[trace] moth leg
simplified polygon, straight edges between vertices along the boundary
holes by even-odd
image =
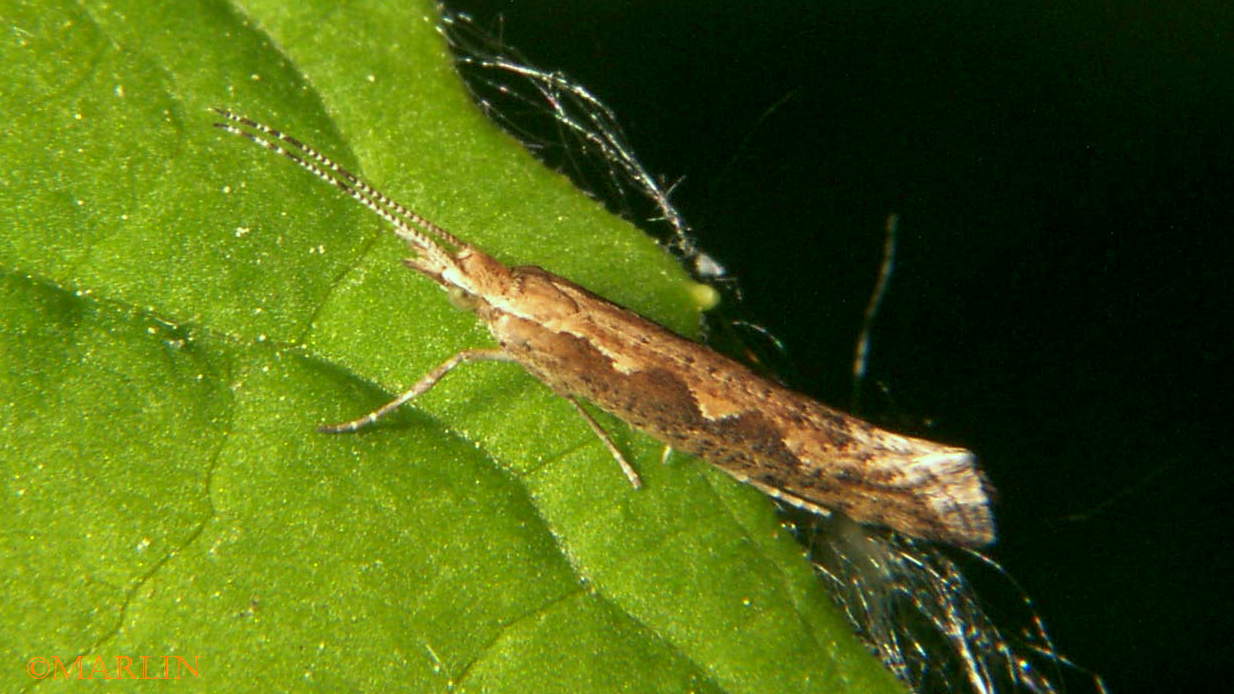
[[[670,445],[665,445],[661,455],[661,464],[668,464],[674,450]]]
[[[412,399],[428,391],[451,370],[462,363],[480,361],[516,361],[509,355],[499,348],[465,350],[456,354],[427,373],[410,389],[395,399],[375,410],[359,418],[334,425],[320,425],[317,430],[323,433],[349,433],[371,424]]]
[[[619,465],[632,485],[636,489],[641,488],[641,480],[639,476],[605,431],[574,397],[566,396],[565,399],[569,401],[587,422],[597,436],[602,442]]]
[[[763,483],[749,479],[742,479],[741,481],[754,487],[765,494],[775,499],[824,518],[832,517],[832,510],[793,494]]]

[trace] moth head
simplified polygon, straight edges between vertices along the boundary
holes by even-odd
[[[437,279],[448,291],[451,303],[461,308],[475,310],[478,305],[486,302],[490,297],[499,296],[507,292],[512,278],[508,268],[487,254],[469,245],[464,245],[452,255],[450,265],[443,270]]]

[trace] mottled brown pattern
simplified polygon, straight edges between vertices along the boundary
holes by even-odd
[[[494,306],[480,310],[504,348],[538,378],[562,394],[582,397],[678,450],[701,457],[738,477],[784,493],[785,497],[845,513],[862,522],[889,526],[911,535],[976,547],[993,541],[994,531],[984,481],[967,451],[887,432],[762,378],[744,366],[538,268],[514,268],[520,295],[535,297],[538,305],[519,304],[520,317]]]

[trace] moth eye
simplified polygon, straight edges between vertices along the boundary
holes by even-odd
[[[447,287],[447,295],[449,303],[457,309],[470,311],[474,309],[478,303],[477,297],[455,286]]]

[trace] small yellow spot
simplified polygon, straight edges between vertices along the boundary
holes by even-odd
[[[696,282],[688,284],[687,291],[691,298],[701,311],[707,311],[713,309],[720,303],[721,297],[720,293],[711,285]]]
[[[476,298],[468,294],[459,288],[451,286],[447,288],[447,295],[448,301],[454,308],[469,311],[474,309],[477,304]]]

